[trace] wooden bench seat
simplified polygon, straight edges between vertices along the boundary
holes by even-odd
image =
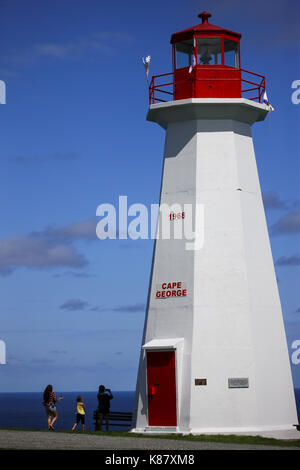
[[[133,413],[131,412],[126,412],[110,411],[108,416],[109,422],[109,426],[123,426],[130,427],[132,421],[132,417]],[[95,410],[93,414],[93,416],[95,423],[95,430],[100,430],[99,423],[99,417],[100,413],[99,410]],[[102,426],[106,426],[105,419],[103,419]]]

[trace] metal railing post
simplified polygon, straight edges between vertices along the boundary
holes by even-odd
[[[154,104],[157,102],[164,102],[171,98],[161,99],[160,97],[162,92],[164,95],[171,95],[174,100],[175,93],[175,87],[174,72],[158,75],[152,77],[149,88],[149,105]],[[246,93],[252,93],[248,97],[249,100],[256,100],[261,104],[263,93],[265,89],[265,77],[256,73],[248,71],[244,69],[240,69],[241,73],[239,80],[241,81],[241,84],[248,84],[248,88],[241,90],[242,97]],[[189,77],[192,81],[192,93],[194,97],[196,93],[195,90],[196,85],[195,81],[205,81],[211,79],[205,78],[196,78],[195,76]],[[160,84],[159,80],[172,74],[172,81]],[[214,78],[214,80],[237,80],[237,78],[227,78],[222,77],[218,78]],[[243,78],[243,73],[251,75],[250,80]],[[170,86],[174,87],[172,92],[168,91]],[[154,83],[157,79],[158,84]],[[177,84],[181,82],[176,81]]]

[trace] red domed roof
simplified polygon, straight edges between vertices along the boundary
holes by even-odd
[[[170,43],[174,43],[187,38],[187,37],[191,37],[194,33],[209,33],[209,35],[214,34],[225,34],[233,36],[240,39],[241,38],[241,34],[226,29],[212,24],[208,22],[208,18],[211,17],[211,14],[205,11],[197,15],[202,19],[202,23],[176,33],[172,34]]]

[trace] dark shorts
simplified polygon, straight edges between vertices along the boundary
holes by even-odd
[[[85,424],[85,415],[77,413],[76,416],[76,422],[78,425],[81,421],[82,424]]]
[[[109,412],[109,410],[98,409],[99,415],[100,417],[102,414],[102,418],[108,418]]]
[[[51,406],[49,405],[45,405],[45,409],[47,416],[52,416],[56,411],[56,407],[52,405]]]

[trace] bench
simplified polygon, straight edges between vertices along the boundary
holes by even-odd
[[[110,411],[108,416],[109,422],[109,426],[123,426],[130,427],[132,420],[133,413],[131,412],[118,412]],[[96,431],[100,430],[99,423],[99,417],[100,413],[99,410],[95,410],[93,414],[93,416],[95,423],[95,429]],[[104,420],[103,418],[102,426],[106,426],[105,418]]]

